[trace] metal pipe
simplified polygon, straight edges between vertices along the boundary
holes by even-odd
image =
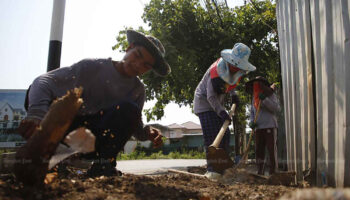
[[[54,0],[53,3],[53,10],[52,14],[51,27],[50,40],[49,47],[48,60],[47,71],[50,71],[56,69],[60,67],[61,49],[62,45],[63,27],[64,22],[65,4],[66,0]]]

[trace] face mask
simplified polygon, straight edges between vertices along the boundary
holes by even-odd
[[[239,81],[242,76],[248,73],[248,71],[243,70],[232,65],[226,62],[222,59],[221,58],[218,64],[218,69],[217,67],[218,74],[224,81],[230,85],[235,85]],[[230,65],[232,66],[230,71]]]

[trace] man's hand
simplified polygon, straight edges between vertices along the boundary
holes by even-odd
[[[259,95],[259,99],[262,101],[267,97],[263,94],[265,93],[260,93]]]
[[[147,126],[143,129],[145,129],[147,136],[148,134],[148,138],[153,144],[153,148],[157,148],[163,145],[162,137],[164,136],[161,135],[161,131],[157,129],[150,126]]]
[[[228,120],[230,123],[231,121],[231,119],[229,115],[226,111],[222,110],[224,111],[221,111],[219,116],[225,121]]]
[[[253,130],[257,127],[257,123],[251,122],[249,123],[249,127]]]
[[[277,88],[277,87],[276,83],[273,83],[270,87],[274,92]]]
[[[20,124],[18,129],[17,130],[18,133],[27,140],[33,135],[35,131],[40,125],[41,120],[34,118],[28,118],[30,119],[26,119],[22,120]]]

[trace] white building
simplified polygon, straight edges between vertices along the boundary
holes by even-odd
[[[12,106],[7,102],[0,102],[0,129],[6,129],[17,128],[19,124],[20,121],[25,117],[26,113],[22,108],[15,108]]]

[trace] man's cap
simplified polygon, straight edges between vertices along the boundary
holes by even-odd
[[[129,44],[133,43],[144,46],[154,57],[156,61],[153,67],[152,68],[153,71],[160,76],[164,76],[168,75],[171,71],[171,69],[169,65],[165,60],[165,50],[161,42],[156,38],[152,36],[142,34],[133,30],[127,30],[127,33],[126,33]]]

